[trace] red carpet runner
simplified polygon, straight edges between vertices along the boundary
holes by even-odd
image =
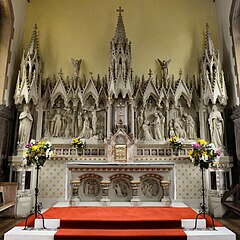
[[[61,219],[60,224],[60,228],[54,237],[55,240],[74,240],[78,239],[89,240],[101,240],[105,239],[109,240],[112,239],[116,240],[125,239],[133,240],[137,239],[144,240],[157,239],[174,240],[186,240],[187,236],[181,228],[181,219],[193,219],[196,217],[196,213],[190,208],[177,208],[169,207],[171,208],[157,207],[65,207],[61,208],[57,207],[58,208],[51,208],[44,213],[44,218],[54,218]],[[33,218],[28,220],[30,221],[28,225],[33,224]],[[215,226],[222,226],[219,223],[215,221]],[[209,226],[210,224],[210,219],[206,219]],[[20,225],[24,225],[23,221]]]

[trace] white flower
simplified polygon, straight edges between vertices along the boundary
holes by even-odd
[[[35,145],[36,144],[36,140],[35,139],[31,139],[30,144]]]
[[[183,138],[179,138],[179,143],[181,143],[181,145],[184,141],[184,139]]]

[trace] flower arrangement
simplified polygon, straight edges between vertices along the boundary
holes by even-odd
[[[54,154],[53,153],[53,148],[51,143],[47,141],[37,141],[33,139],[26,145],[26,150],[24,153],[24,162],[28,165],[35,164],[33,165],[39,166],[43,166],[46,160],[50,159]]]
[[[81,153],[84,148],[85,150],[86,146],[86,142],[84,142],[78,137],[73,139],[73,144],[72,142],[73,147],[77,149],[79,154],[80,153]]]
[[[169,139],[169,142],[171,146],[174,150],[181,150],[182,148],[183,143],[184,139],[182,138],[180,138],[176,136],[172,137]]]
[[[194,145],[193,143],[193,148],[189,153],[191,161],[193,162],[195,166],[197,166],[199,165],[201,169],[208,169],[209,165],[211,165],[215,159],[219,157],[221,153],[220,152],[220,151],[215,148],[214,144],[210,143],[208,143],[203,139],[198,139]]]

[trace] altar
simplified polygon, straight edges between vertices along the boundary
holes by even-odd
[[[156,59],[159,74],[155,76],[151,68],[146,77],[133,76],[132,63],[132,45],[127,37],[123,20],[123,10],[120,6],[118,10],[117,24],[115,34],[110,42],[110,61],[108,75],[95,77],[91,72],[88,76],[82,74],[81,69],[82,59],[70,59],[73,66],[73,77],[64,77],[64,69],[60,69],[58,73],[43,79],[41,69],[41,59],[38,47],[38,29],[35,25],[29,47],[23,54],[15,91],[15,103],[18,113],[17,155],[12,156],[9,161],[11,169],[11,181],[18,180],[18,209],[26,209],[27,214],[32,205],[35,173],[34,167],[23,165],[22,154],[27,143],[33,138],[40,140],[50,141],[55,149],[54,157],[46,162],[40,173],[40,199],[44,206],[54,205],[58,201],[68,201],[74,206],[80,201],[99,201],[105,203],[117,201],[137,203],[143,201],[165,201],[167,205],[173,200],[181,201],[196,208],[201,200],[201,178],[199,168],[193,165],[189,158],[189,153],[197,137],[213,143],[221,152],[220,160],[214,163],[210,169],[206,171],[206,185],[209,202],[215,199],[212,210],[221,206],[221,195],[231,186],[231,172],[232,162],[225,145],[224,113],[228,98],[221,62],[212,40],[208,24],[205,33],[205,45],[201,59],[199,76],[185,76],[180,68],[178,76],[169,74],[171,59]],[[71,144],[76,136],[86,143],[86,148],[80,155]],[[169,138],[176,136],[183,140],[183,146],[181,150],[174,150],[169,143]]]
[[[66,199],[71,199],[72,195],[72,190],[70,187],[71,184],[73,189],[78,182],[78,193],[76,194],[80,201],[92,201],[96,202],[101,201],[106,201],[106,199],[102,199],[104,188],[108,190],[108,202],[118,202],[131,201],[133,197],[133,190],[136,184],[137,186],[139,202],[144,202],[148,201],[153,202],[160,202],[164,195],[163,190],[165,188],[165,195],[169,196],[169,202],[170,198],[174,198],[175,181],[174,176],[174,164],[168,163],[123,163],[92,163],[70,162],[67,163],[66,184]]]

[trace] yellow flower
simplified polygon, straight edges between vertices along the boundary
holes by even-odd
[[[205,156],[207,155],[207,152],[203,151],[205,152],[202,152],[202,155]]]
[[[32,150],[36,152],[40,149],[39,148],[38,146],[32,146]]]
[[[190,150],[189,153],[189,155],[193,155],[193,150]]]
[[[205,140],[201,139],[200,138],[199,143],[200,145],[205,146],[207,143]]]
[[[177,136],[174,136],[174,141],[177,142],[179,140]]]

